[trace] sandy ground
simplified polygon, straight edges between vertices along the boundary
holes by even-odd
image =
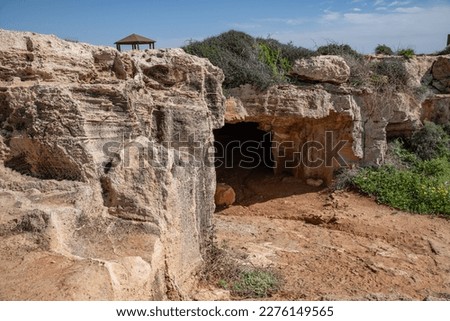
[[[312,188],[289,176],[274,177],[271,173],[263,170],[219,175],[219,179],[233,186],[237,193],[237,203],[227,208],[217,210],[214,218],[219,246],[224,248],[235,257],[256,266],[273,268],[281,274],[284,281],[281,290],[270,299],[283,300],[427,300],[450,299],[450,221],[444,218],[406,213],[378,204],[374,200],[352,192],[331,192],[322,188]]]

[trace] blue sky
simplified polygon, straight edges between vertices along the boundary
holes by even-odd
[[[450,0],[399,0],[318,0],[314,1],[292,0],[233,0],[227,1],[199,0],[21,0],[0,0],[0,29],[24,30],[57,35],[62,38],[68,38],[99,45],[113,45],[114,41],[124,37],[131,33],[137,33],[155,39],[159,48],[183,46],[188,39],[199,40],[232,29],[243,31],[255,36],[272,37],[284,42],[292,41],[296,45],[311,48],[330,42],[347,43],[359,51],[367,53],[371,53],[377,44],[385,43],[394,49],[411,47],[420,53],[430,53],[444,48],[450,29]]]

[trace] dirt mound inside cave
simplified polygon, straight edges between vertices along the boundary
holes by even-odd
[[[281,274],[283,281],[282,289],[269,299],[280,300],[401,300],[450,299],[450,221],[444,218],[406,213],[378,204],[374,200],[352,192],[331,192],[325,189],[311,187],[289,176],[275,176],[266,168],[259,168],[249,171],[236,169],[218,172],[219,181],[228,183],[236,190],[237,202],[233,206],[216,210],[214,219],[218,244],[230,254],[244,263],[258,267],[270,267]]]

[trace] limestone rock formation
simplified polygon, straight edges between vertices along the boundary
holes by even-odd
[[[350,68],[342,57],[331,55],[326,56],[318,56],[309,58],[305,58],[297,60],[291,70],[291,74],[301,79],[310,81],[327,82],[339,84],[347,82],[350,76]]]
[[[53,36],[0,30],[0,257],[0,300],[124,300],[179,299],[187,296],[195,281],[193,276],[202,264],[202,251],[210,225],[210,216],[214,209],[215,171],[211,161],[210,149],[213,143],[212,129],[223,125],[224,104],[221,86],[224,73],[206,60],[185,54],[181,49],[135,51],[121,54],[114,49],[64,41]]]
[[[405,68],[409,78],[406,91],[377,92],[369,86],[354,87],[348,81],[349,71],[345,66],[340,70],[340,59],[330,56],[298,60],[292,71],[293,75],[306,75],[310,67],[311,75],[303,79],[314,80],[315,83],[306,82],[294,85],[279,85],[260,91],[249,85],[242,86],[229,90],[230,97],[226,100],[226,123],[249,122],[257,122],[260,129],[272,133],[273,146],[272,151],[275,161],[275,173],[289,172],[300,179],[317,178],[321,179],[327,184],[331,183],[334,172],[343,166],[352,166],[356,164],[379,165],[383,163],[387,147],[387,139],[391,137],[408,136],[421,126],[423,120],[431,120],[442,123],[448,122],[450,118],[450,95],[439,92],[434,87],[437,81],[441,84],[449,77],[450,73],[447,69],[448,56],[422,56],[409,60],[398,57],[370,57],[366,59],[397,59]],[[340,157],[332,157],[338,149]]]
[[[216,176],[213,157],[213,131],[227,123],[254,122],[263,131],[272,133],[269,148],[273,155],[275,174],[287,172],[313,185],[330,184],[336,169],[361,164],[383,164],[388,137],[411,134],[424,120],[450,121],[449,56],[416,58],[402,61],[409,75],[408,91],[376,92],[372,86],[353,86],[349,81],[350,69],[342,58],[333,56],[316,57],[298,61],[291,74],[300,79],[299,84],[276,85],[262,91],[248,85],[228,90],[226,102],[221,87],[224,77],[222,71],[207,61],[187,54],[182,49],[136,51],[121,53],[112,48],[64,41],[53,36],[0,30],[0,257],[0,300],[125,300],[186,299],[195,285],[195,274],[202,265],[202,253],[209,237],[210,219],[215,205],[231,205],[236,196],[232,189],[219,185],[216,193]]]
[[[433,80],[432,85],[442,93],[450,93],[450,57],[439,57],[434,63],[432,67],[432,71]]]
[[[363,123],[360,110],[351,91],[336,87],[326,88],[322,85],[305,86],[281,85],[272,87],[262,93],[251,86],[244,86],[230,90],[230,94],[235,98],[238,97],[247,114],[245,121],[259,123],[260,129],[272,133],[273,146],[272,150],[275,160],[275,173],[290,172],[295,176],[302,179],[313,178],[322,178],[328,185],[333,177],[333,172],[342,166],[342,161],[349,165],[357,163],[363,158],[362,129]],[[339,150],[339,155],[335,155],[335,150]],[[228,113],[225,122],[229,122]],[[234,118],[230,118],[232,123]]]

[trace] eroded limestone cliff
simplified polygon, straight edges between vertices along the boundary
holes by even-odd
[[[365,58],[377,62],[389,62],[388,68],[405,70],[404,79],[398,79],[403,90],[397,90],[394,84],[390,86],[388,77],[367,74],[367,80],[373,83],[354,85],[350,79],[350,69],[342,58],[337,56],[320,56],[297,61],[290,74],[301,81],[295,84],[272,86],[262,92],[249,85],[228,90],[229,97],[226,102],[226,111],[225,118],[227,123],[248,122],[256,122],[262,130],[272,133],[273,150],[275,161],[275,173],[286,171],[301,179],[320,179],[329,185],[333,177],[333,173],[344,165],[378,165],[383,164],[389,137],[408,136],[422,125],[424,119],[442,123],[450,122],[450,97],[449,93],[450,65],[450,56],[420,56],[407,60],[401,57],[391,57],[375,56]],[[330,156],[335,156],[337,149],[340,154],[331,161]]]
[[[248,85],[228,90],[228,100],[224,99],[221,87],[224,77],[222,71],[205,60],[186,54],[182,49],[134,51],[121,54],[114,49],[64,41],[53,36],[0,30],[0,258],[0,299],[77,300],[101,300],[180,299],[187,298],[196,281],[195,274],[202,265],[202,252],[209,237],[210,218],[214,210],[214,193],[216,186],[212,132],[226,123],[252,122],[271,135],[276,174],[286,171],[305,181],[330,183],[334,172],[342,166],[334,151],[348,164],[383,164],[388,136],[409,135],[425,120],[444,122],[450,121],[450,56],[432,57],[423,56],[401,61],[408,74],[407,91],[380,91],[371,86],[357,86],[351,82],[351,69],[342,58],[329,56],[296,62],[291,75],[299,80],[295,84],[272,86],[262,92]],[[386,84],[387,78],[372,77],[375,83]],[[225,205],[236,197],[233,191]],[[369,57],[374,60],[386,59],[381,57]],[[305,145],[308,153],[301,154]]]
[[[0,299],[79,300],[127,300],[181,298],[188,294],[195,282],[194,275],[202,264],[202,250],[210,225],[210,216],[214,209],[215,171],[211,163],[210,147],[213,143],[212,129],[223,125],[222,71],[205,60],[185,54],[181,49],[141,51],[120,54],[114,49],[64,41],[52,36],[0,30],[0,257],[4,260],[0,266]]]

